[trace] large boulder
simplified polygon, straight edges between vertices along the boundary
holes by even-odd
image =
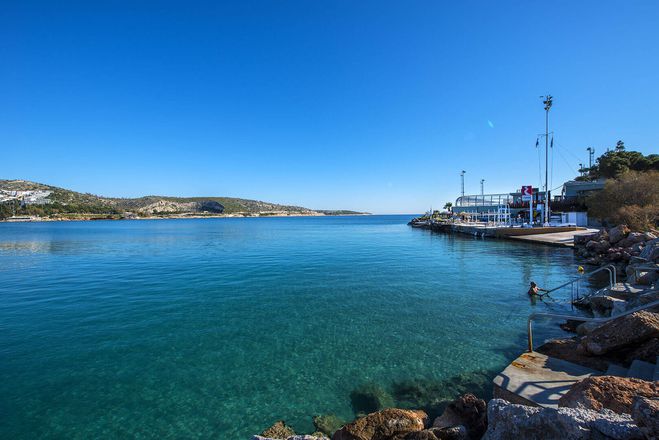
[[[645,242],[645,246],[639,256],[642,259],[648,261],[653,261],[657,258],[657,253],[659,250],[659,238],[656,238]]]
[[[620,225],[609,230],[609,243],[613,244],[617,243],[627,237],[631,230],[625,225]]]
[[[577,409],[571,408],[544,408],[513,404],[501,399],[493,399],[488,404],[488,428],[482,440],[568,440],[643,439],[643,435],[628,414],[617,414],[608,410],[598,412],[582,408]]]
[[[322,435],[317,435],[313,434],[309,435],[307,434],[305,435],[295,435],[280,439],[280,438],[265,437],[260,435],[254,435],[251,440],[329,440],[329,438]]]
[[[589,334],[603,324],[600,322],[587,321],[580,324],[576,327],[576,333],[580,336],[584,336]]]
[[[634,400],[632,411],[632,417],[641,430],[648,439],[659,439],[659,399],[650,399],[642,397],[639,397]]]
[[[285,421],[281,420],[276,422],[270,427],[264,430],[260,435],[267,438],[280,439],[286,439],[291,436],[295,435],[294,431],[290,426],[286,425]]]
[[[393,408],[389,408],[384,410],[372,413],[344,426],[339,430],[335,432],[332,438],[334,440],[396,440],[402,438],[409,433],[423,430],[427,419],[427,415],[424,411],[418,410],[406,410]]]
[[[646,311],[641,311],[618,318],[608,322],[594,330],[590,334],[583,337],[580,344],[581,350],[594,355],[601,355],[616,350],[634,345],[640,344],[654,337],[659,337],[659,314]]]
[[[623,247],[630,247],[636,244],[640,244],[646,241],[645,235],[643,233],[635,232],[631,232],[628,236],[619,242],[618,241],[618,246]]]
[[[634,360],[638,360],[643,361],[650,363],[655,363],[657,358],[659,355],[659,338],[652,338],[639,346],[632,349],[627,353],[624,360],[627,365],[631,364]]]
[[[609,242],[605,240],[600,240],[596,241],[592,240],[587,242],[585,247],[587,251],[593,254],[597,254],[602,253],[609,249],[611,246]]]
[[[626,301],[624,300],[613,297],[611,296],[604,295],[600,296],[594,296],[589,299],[589,301],[592,311],[599,315],[604,316],[614,316],[621,313],[625,310]]]
[[[618,413],[626,413],[631,414],[634,398],[638,396],[649,397],[657,396],[657,384],[639,379],[613,376],[592,376],[574,384],[567,393],[560,398],[559,407],[576,408],[580,407],[599,411],[605,408]]]
[[[441,428],[445,428],[462,425],[466,428],[469,439],[480,439],[487,428],[487,407],[485,401],[478,398],[472,394],[464,394],[449,404],[442,415],[434,420],[433,427]]]
[[[583,350],[579,350],[580,346],[580,341],[576,338],[567,338],[565,339],[555,339],[549,341],[537,348],[537,352],[544,354],[548,356],[564,360],[593,369],[601,371],[606,371],[609,363],[612,359],[608,359],[606,356],[602,357],[595,357],[591,355]]]
[[[455,427],[437,428],[432,428],[419,431],[415,431],[407,434],[402,438],[405,440],[467,440],[468,438],[466,430],[463,426],[453,426]]]

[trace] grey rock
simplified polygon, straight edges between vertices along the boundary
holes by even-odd
[[[652,240],[657,239],[657,236],[654,234],[650,232],[646,232],[642,235],[644,236],[644,241],[648,241]]]
[[[609,230],[609,241],[612,245],[616,243],[627,237],[631,230],[625,225],[619,225]]]
[[[655,439],[659,438],[659,398],[651,399],[641,397],[637,397],[634,402],[632,412],[632,417],[642,431],[648,439]]]
[[[602,324],[603,323],[593,322],[583,322],[583,323],[577,326],[576,329],[576,333],[580,336],[584,336],[589,334],[597,328],[601,326]]]
[[[628,414],[619,414],[606,410],[600,412],[578,408],[542,408],[513,404],[501,399],[493,399],[488,404],[488,428],[482,440],[514,440],[519,439],[536,440],[594,440],[613,439],[617,440],[630,439],[643,439],[643,434]]]

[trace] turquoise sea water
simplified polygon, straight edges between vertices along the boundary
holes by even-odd
[[[395,405],[423,405],[429,394],[452,394],[456,375],[490,389],[480,372],[497,372],[524,349],[526,316],[533,310],[525,294],[530,279],[542,286],[556,285],[575,274],[572,250],[505,241],[429,233],[405,225],[411,216],[371,216],[363,217],[268,218],[0,224],[0,438],[23,439],[46,438],[205,438],[240,439],[262,430],[277,419],[284,419],[301,432],[312,431],[311,415],[331,412],[347,419],[355,416],[350,392],[366,383],[392,393]]]

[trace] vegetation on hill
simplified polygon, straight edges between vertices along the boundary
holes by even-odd
[[[627,224],[631,229],[640,231],[656,227],[659,221],[659,154],[644,155],[636,151],[627,151],[623,141],[618,141],[614,148],[606,152],[597,159],[595,165],[587,170],[586,174],[575,180],[590,181],[605,178],[606,182],[603,190],[592,193],[586,200],[589,215],[609,224]]]
[[[627,171],[617,178],[607,180],[604,189],[593,194],[587,200],[589,214],[611,224],[626,224],[634,231],[644,231],[656,227],[659,222],[659,172],[652,170],[647,172]]]
[[[182,215],[190,214],[201,215],[233,214],[238,215],[275,215],[279,214],[324,215],[357,214],[351,211],[317,211],[302,207],[278,204],[254,200],[226,197],[190,197],[148,196],[136,198],[109,198],[86,193],[81,193],[43,184],[21,180],[0,180],[0,196],[9,197],[9,193],[15,191],[35,191],[50,192],[40,203],[26,202],[22,198],[2,201],[0,197],[0,219],[15,216],[27,216],[75,218],[85,216],[119,218],[126,213],[132,213],[137,216]]]
[[[659,171],[659,154],[651,154],[646,156],[639,152],[635,151],[627,151],[623,141],[618,141],[615,147],[597,158],[595,165],[586,170],[586,174],[582,176],[577,177],[576,180],[587,181],[597,180],[601,178],[614,179],[619,177],[629,171],[647,172],[648,171]]]

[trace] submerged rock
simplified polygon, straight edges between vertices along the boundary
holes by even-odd
[[[284,438],[276,438],[266,437],[259,435],[252,436],[252,440],[330,440],[329,438],[322,435],[320,436],[313,434],[311,435],[295,435]]]
[[[597,411],[604,409],[608,409],[618,413],[631,413],[634,398],[638,396],[649,397],[659,396],[656,383],[634,378],[626,378],[614,376],[592,376],[574,384],[567,393],[560,398],[559,403],[560,407],[576,408],[580,407]]]
[[[434,420],[433,427],[442,428],[448,428],[462,425],[466,430],[469,439],[480,439],[487,428],[487,406],[484,400],[478,398],[472,394],[465,394],[449,404],[442,415]]]
[[[324,415],[318,415],[313,417],[313,423],[316,430],[330,436],[336,431],[340,429],[346,422],[334,414],[326,414]]]
[[[334,440],[396,440],[401,439],[409,433],[423,430],[428,415],[423,411],[417,410],[406,410],[393,408],[389,408],[381,411],[372,413],[344,426],[339,430],[335,432],[332,438]]]
[[[276,422],[270,427],[265,430],[260,435],[267,438],[282,439],[286,439],[291,436],[295,435],[294,431],[290,426],[286,425],[285,421],[281,420]]]
[[[655,337],[659,337],[659,314],[646,311],[641,311],[608,322],[593,331],[581,340],[581,349],[593,355],[600,355],[623,348],[642,343]]]
[[[368,383],[358,387],[351,392],[350,397],[353,410],[356,414],[367,414],[387,408],[390,408],[394,406],[394,402],[392,396],[382,387],[374,383]]]
[[[501,399],[493,399],[488,404],[488,428],[482,440],[565,440],[644,439],[643,435],[630,416],[625,414],[621,415],[609,410],[598,412],[587,409],[559,408],[559,409],[535,407],[513,404]]]

